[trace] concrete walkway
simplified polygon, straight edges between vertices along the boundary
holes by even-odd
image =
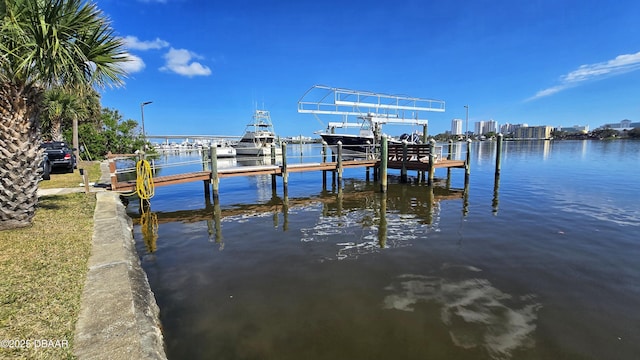
[[[96,189],[96,206],[94,214],[94,231],[92,239],[92,252],[88,265],[89,269],[82,296],[79,318],[76,327],[74,346],[74,354],[80,359],[108,359],[112,360],[127,359],[166,359],[158,309],[146,275],[141,266],[135,247],[132,221],[127,215],[118,193]],[[106,170],[101,166],[103,178]],[[106,179],[109,175],[107,165]],[[73,193],[77,189],[68,189]]]
[[[79,187],[77,188],[60,188],[42,189],[38,189],[37,193],[38,197],[47,196],[51,196],[67,194],[74,193],[81,193],[85,192],[85,187]],[[107,190],[105,188],[95,187],[90,187],[89,191],[93,193],[98,192],[102,192]]]

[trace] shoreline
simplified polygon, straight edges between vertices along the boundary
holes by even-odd
[[[96,193],[96,207],[94,211],[94,227],[91,254],[88,263],[87,276],[82,294],[79,318],[76,324],[74,354],[80,359],[166,359],[159,315],[159,309],[145,273],[141,266],[132,232],[133,228],[132,219],[127,215],[118,193],[105,191]],[[102,179],[109,178],[108,167],[101,164]]]

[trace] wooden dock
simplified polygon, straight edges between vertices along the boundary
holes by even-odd
[[[272,152],[272,165],[241,166],[218,169],[215,148],[211,148],[208,158],[208,167],[213,171],[201,171],[170,175],[153,177],[153,185],[158,187],[197,181],[203,181],[205,186],[205,194],[209,196],[210,186],[213,187],[214,199],[218,196],[219,179],[227,177],[266,175],[272,175],[272,186],[275,190],[276,175],[282,177],[284,187],[286,192],[288,180],[288,173],[318,171],[323,171],[324,181],[326,185],[326,172],[332,172],[332,176],[335,182],[335,174],[341,182],[343,168],[367,168],[367,179],[370,169],[374,169],[374,178],[381,181],[381,191],[386,193],[387,179],[387,169],[397,169],[401,171],[401,181],[406,181],[407,171],[412,170],[421,173],[424,181],[424,175],[428,173],[429,185],[433,181],[435,168],[465,168],[465,182],[468,182],[469,168],[469,146],[467,142],[467,160],[453,160],[449,157],[441,160],[435,152],[435,143],[423,144],[398,144],[388,145],[385,137],[381,146],[381,155],[377,159],[346,160],[342,158],[342,147],[338,145],[338,151],[333,157],[333,161],[326,161],[326,149],[323,149],[323,162],[287,164],[286,157],[286,144],[283,144],[283,156],[281,164],[275,164],[275,156]],[[111,189],[117,191],[127,192],[136,190],[136,180],[122,181],[117,180],[115,160],[110,159]],[[449,151],[451,155],[451,142]]]
[[[284,168],[280,165],[257,165],[255,166],[242,166],[218,169],[217,174],[217,178],[222,178],[244,176],[271,175],[282,176]],[[212,171],[198,171],[193,172],[162,176],[153,177],[154,186],[158,187],[197,181],[212,181]],[[337,171],[338,167],[338,162],[320,162],[318,163],[305,163],[288,165],[286,169],[287,173],[319,171]],[[114,181],[115,177],[112,176],[112,182],[111,186],[113,191],[134,191],[136,187],[136,180],[122,181]],[[367,167],[373,167],[378,165],[379,160],[354,160],[342,162],[342,168]]]

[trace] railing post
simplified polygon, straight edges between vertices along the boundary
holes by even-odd
[[[341,141],[338,141],[337,146],[337,153],[338,151],[337,158],[337,170],[338,182],[338,186],[341,187],[342,181],[343,172],[342,161],[343,145]]]
[[[381,190],[382,194],[387,192],[387,177],[388,155],[388,144],[386,136],[383,136],[381,140],[381,156],[380,160],[381,164],[380,166]]]
[[[219,195],[219,181],[217,163],[217,146],[210,146],[210,158],[211,166],[210,164],[211,172],[211,183],[213,190],[213,195],[214,203],[218,199]]]

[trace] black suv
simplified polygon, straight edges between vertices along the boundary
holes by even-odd
[[[45,142],[41,144],[41,148],[44,148],[46,155],[43,161],[43,169],[47,169],[64,168],[68,172],[72,173],[77,166],[75,156],[72,148],[69,148],[65,142],[54,141],[52,142]]]

